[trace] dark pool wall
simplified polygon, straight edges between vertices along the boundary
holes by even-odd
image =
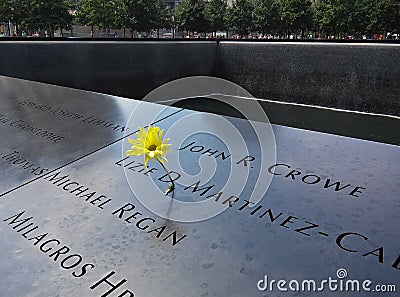
[[[232,81],[241,85],[257,97],[268,99],[387,114],[400,115],[400,44],[317,43],[281,42],[265,43],[201,41],[197,42],[179,41],[174,42],[140,41],[115,42],[109,41],[21,41],[16,42],[0,40],[0,74],[37,81],[139,99],[156,87],[166,82],[182,77],[200,75],[218,76]]]
[[[139,99],[156,87],[172,80],[183,77],[197,75],[210,75],[214,70],[217,48],[217,42],[170,42],[166,43],[156,42],[117,42],[75,41],[71,42],[65,41],[32,41],[4,42],[0,41],[0,74],[20,78],[75,88]]]
[[[386,44],[302,43],[229,43],[219,44],[220,65],[222,76],[229,80],[239,83],[257,97],[275,100],[371,112],[400,115],[400,45]]]

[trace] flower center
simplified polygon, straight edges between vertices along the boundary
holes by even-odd
[[[150,151],[155,151],[157,148],[158,147],[154,144],[153,144],[149,146],[148,149]]]

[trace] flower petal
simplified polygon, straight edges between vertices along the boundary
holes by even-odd
[[[171,152],[170,146],[173,144],[167,143],[170,139],[169,138],[163,139],[164,130],[156,126],[152,127],[149,123],[147,129],[140,127],[138,132],[136,132],[137,139],[132,139],[128,138],[128,142],[132,144],[131,149],[125,153],[130,156],[134,156],[145,155],[145,168],[147,168],[148,162],[152,159],[157,159],[160,163],[167,162],[166,154]]]

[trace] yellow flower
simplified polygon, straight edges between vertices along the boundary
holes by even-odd
[[[150,159],[156,158],[162,165],[164,159],[167,163],[166,154],[172,151],[170,149],[171,144],[168,144],[169,138],[162,140],[164,129],[162,130],[158,127],[149,125],[147,131],[143,128],[139,127],[140,131],[136,133],[137,139],[127,139],[132,145],[131,149],[125,153],[130,156],[134,156],[145,155],[145,163],[144,165],[147,169],[147,164]]]

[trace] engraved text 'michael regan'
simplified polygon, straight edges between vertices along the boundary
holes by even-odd
[[[120,219],[125,223],[132,224],[135,219],[137,222],[133,224],[136,228],[147,233],[164,242],[168,241],[173,246],[181,242],[186,238],[185,234],[179,236],[178,233],[183,233],[178,230],[170,231],[167,225],[162,225],[160,226],[156,219],[144,216],[142,212],[136,211],[136,206],[130,203],[126,203],[126,204],[113,211],[112,214]],[[58,172],[47,175],[42,178],[47,180],[64,191],[68,192],[73,197],[77,197],[84,201],[93,205],[102,210],[113,200],[106,195],[99,193],[75,180],[73,180],[67,175],[62,175],[60,170]],[[135,208],[135,212],[131,213]]]

